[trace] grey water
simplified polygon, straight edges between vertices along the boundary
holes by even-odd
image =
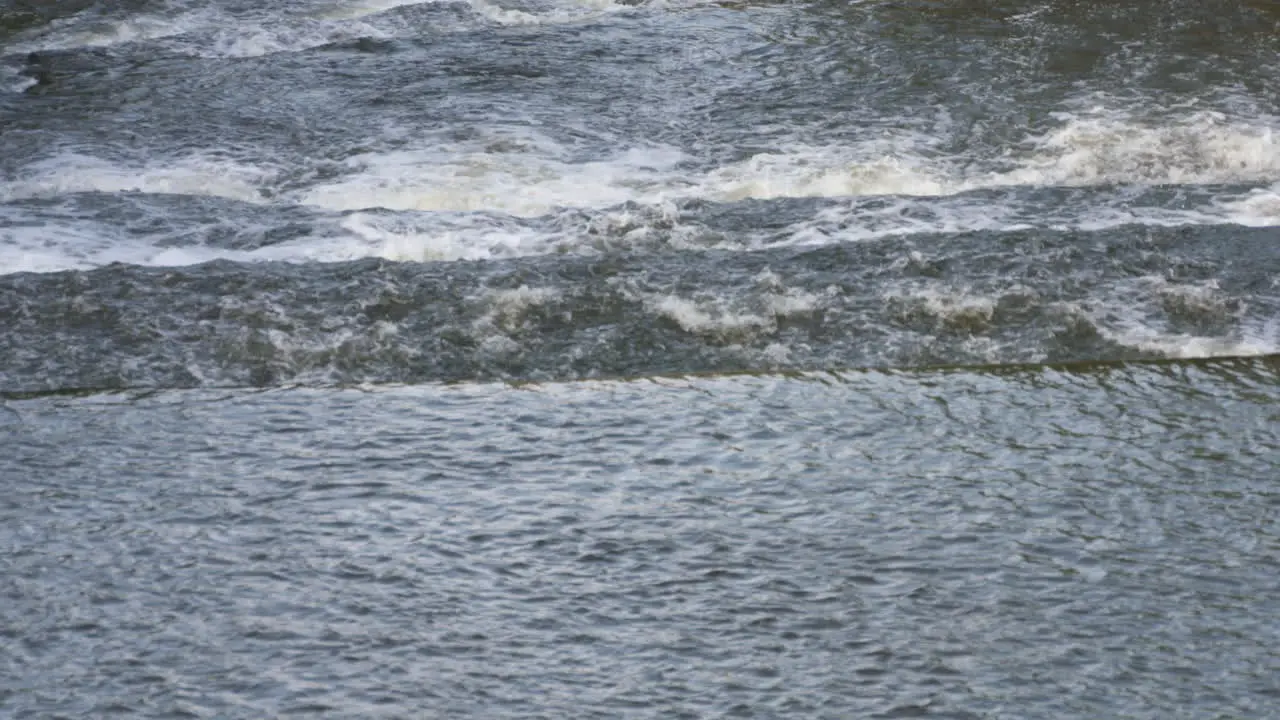
[[[1280,140],[1280,7],[1270,0],[727,2],[695,0],[132,0],[128,3],[0,1],[0,717],[645,717],[1280,718]]]
[[[33,398],[9,403],[17,419],[0,470],[8,480],[3,505],[4,706],[15,716],[656,717],[1273,717],[1280,706],[1280,493],[1275,484],[1280,445],[1280,366],[1256,360],[1108,368],[724,376],[523,386],[461,384],[338,389],[197,390]]]

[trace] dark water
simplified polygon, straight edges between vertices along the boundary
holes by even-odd
[[[1277,359],[1280,349],[1280,10],[1274,0],[729,2],[694,0],[131,0],[127,2],[0,0],[0,717],[720,717],[1280,717]]]

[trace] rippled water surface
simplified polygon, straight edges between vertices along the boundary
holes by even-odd
[[[685,0],[0,0],[0,717],[752,717],[1280,718],[1277,359],[1280,345],[1280,7],[1272,0],[870,0],[773,2]]]
[[[0,460],[8,485],[0,511],[6,679],[0,701],[17,716],[333,714],[354,717],[1268,717],[1280,706],[1280,599],[1280,395],[1274,361],[1088,369],[678,378],[597,383],[129,393],[11,401],[5,410],[10,449]]]

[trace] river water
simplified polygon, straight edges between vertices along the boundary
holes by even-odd
[[[0,1],[0,717],[761,717],[1280,718],[1280,188],[1280,6],[1271,0],[706,2],[702,0],[134,0]]]

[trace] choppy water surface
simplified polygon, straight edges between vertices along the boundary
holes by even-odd
[[[0,297],[0,386],[15,391],[489,379],[569,379],[679,371],[845,368],[1257,355],[1278,350],[1276,226],[1279,221],[1280,14],[1271,3],[889,2],[759,4],[553,0],[508,4],[490,2],[158,0],[116,4],[11,5],[1,36],[8,89],[0,99]]]
[[[1272,0],[728,2],[697,0],[133,0],[126,2],[0,0],[0,606],[0,716],[624,716],[1277,717],[1277,371],[1280,324],[1280,8]]]

